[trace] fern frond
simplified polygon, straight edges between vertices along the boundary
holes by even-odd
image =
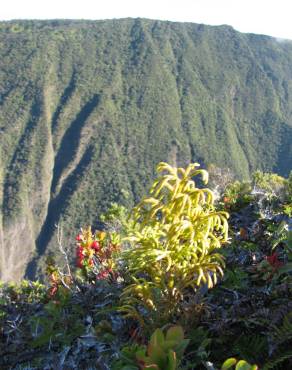
[[[279,345],[287,341],[292,339],[292,312],[289,312],[284,318],[281,326],[279,327],[274,326],[274,338],[276,341],[277,345]]]
[[[238,354],[241,357],[245,359],[249,362],[259,363],[262,360],[268,356],[268,345],[267,338],[263,336],[259,335],[242,335],[235,344],[234,348],[234,352]]]
[[[269,361],[263,365],[262,370],[279,369],[287,369],[287,370],[292,368],[292,350],[289,350],[285,352],[280,354],[278,357]],[[289,362],[290,365],[287,364],[287,366],[283,367],[283,362],[287,360],[291,360]],[[278,366],[282,365],[281,366],[281,367]]]

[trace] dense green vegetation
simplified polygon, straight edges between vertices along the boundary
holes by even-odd
[[[292,365],[292,204],[291,181],[285,181],[277,175],[257,172],[252,183],[237,181],[228,185],[219,196],[207,188],[197,186],[197,179],[201,175],[206,183],[208,179],[207,172],[193,163],[185,169],[172,167],[161,162],[158,167],[159,176],[151,188],[149,196],[144,198],[131,212],[115,203],[103,216],[104,229],[93,232],[91,227],[83,228],[76,237],[75,246],[76,253],[75,266],[68,263],[71,251],[59,244],[65,263],[64,270],[57,265],[52,257],[47,260],[47,280],[45,284],[25,280],[20,284],[1,284],[0,289],[0,369],[25,369],[30,370],[47,369],[178,370],[225,370],[290,369]]]
[[[56,224],[60,224],[66,236],[86,222],[98,227],[100,213],[116,201],[130,207],[141,197],[152,180],[156,163],[163,160],[176,165],[184,165],[195,160],[207,165],[212,163],[231,168],[237,177],[247,178],[255,170],[273,171],[285,176],[290,173],[292,160],[292,98],[292,42],[280,42],[270,37],[242,34],[227,26],[214,27],[137,19],[105,21],[16,21],[0,23],[0,240],[1,246],[0,265],[2,279],[20,278],[25,272],[32,277],[43,268],[43,256],[53,250],[56,243]]]

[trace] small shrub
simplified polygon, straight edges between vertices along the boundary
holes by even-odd
[[[250,183],[246,182],[235,181],[227,186],[224,193],[223,198],[225,209],[232,210],[234,211],[239,209],[250,203],[253,198],[252,197],[250,193],[251,193],[251,187]]]
[[[118,275],[117,272],[117,256],[120,250],[119,240],[116,234],[99,231],[92,233],[91,228],[89,227],[86,229],[81,229],[81,233],[77,235],[76,239],[77,243],[76,253],[77,261],[77,267],[79,270],[79,277],[89,280],[112,279],[116,279]]]
[[[261,171],[255,171],[252,176],[253,185],[258,188],[267,192],[268,193],[276,195],[282,198],[286,196],[286,184],[287,180],[286,179],[274,173],[265,173]]]
[[[208,173],[203,170],[197,170],[198,164],[191,164],[185,169],[172,167],[165,163],[159,163],[157,171],[163,174],[154,182],[150,192],[151,196],[143,200],[134,210],[134,218],[138,227],[127,240],[131,243],[131,247],[123,253],[123,258],[135,282],[124,289],[122,298],[125,305],[124,309],[133,315],[133,306],[142,303],[146,309],[156,311],[159,315],[159,322],[168,321],[171,315],[179,310],[179,304],[191,290],[196,290],[204,284],[211,289],[223,273],[224,261],[222,255],[216,251],[227,241],[228,227],[226,212],[217,212],[214,207],[214,199],[212,191],[208,189],[198,189],[192,178],[198,175],[202,175],[204,181],[208,182]]]

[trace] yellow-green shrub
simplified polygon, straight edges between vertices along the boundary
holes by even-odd
[[[142,200],[134,210],[134,219],[138,225],[137,229],[127,239],[131,244],[131,248],[124,252],[123,257],[134,280],[133,284],[125,288],[122,297],[124,304],[124,309],[133,314],[133,307],[137,303],[143,303],[146,308],[157,311],[161,320],[168,320],[170,316],[179,309],[179,304],[191,289],[196,290],[203,284],[207,284],[208,288],[212,288],[217,281],[218,275],[223,275],[224,259],[216,250],[227,241],[228,227],[226,212],[216,212],[214,205],[214,195],[208,188],[198,189],[192,178],[201,174],[205,184],[208,180],[208,173],[204,170],[199,170],[197,163],[191,164],[185,169],[172,167],[165,163],[160,163],[157,168],[158,173],[162,173],[154,183],[150,191],[151,196]]]
[[[280,196],[281,194],[285,192],[285,186],[287,182],[288,181],[284,178],[274,173],[265,173],[259,170],[254,172],[252,176],[253,184],[257,187],[269,193],[275,193],[275,194]]]

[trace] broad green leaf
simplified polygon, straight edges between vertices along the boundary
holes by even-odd
[[[163,345],[164,341],[164,335],[161,329],[156,329],[154,333],[152,335],[150,340],[150,344],[155,345],[153,346],[159,345]]]
[[[252,366],[250,364],[243,360],[240,360],[237,364],[235,370],[251,370],[252,368]]]
[[[178,326],[173,326],[170,328],[168,330],[166,334],[166,340],[173,340],[177,342],[184,339],[184,333],[182,327],[177,325]]]
[[[162,346],[163,346],[163,349],[167,351],[170,349],[174,349],[175,347],[178,343],[176,340],[165,340]]]
[[[168,365],[167,370],[176,370],[177,368],[177,363],[176,354],[175,352],[170,350],[168,353]]]
[[[226,370],[234,366],[237,362],[236,358],[230,358],[226,360],[223,364],[221,368],[221,370]]]
[[[165,351],[158,345],[149,344],[147,349],[147,353],[149,357],[150,363],[157,364],[161,369],[165,368],[165,366],[167,362],[167,356]]]

